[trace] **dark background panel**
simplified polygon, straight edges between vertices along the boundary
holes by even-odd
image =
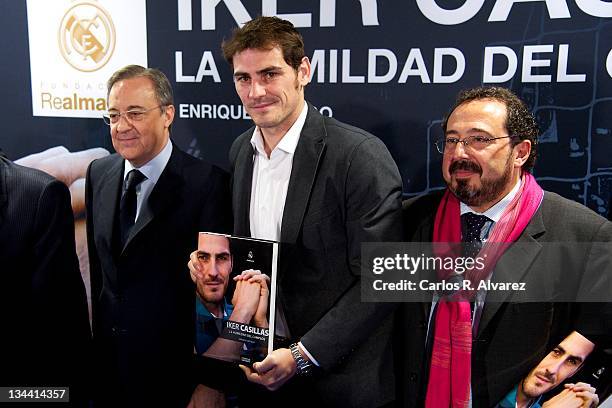
[[[488,46],[507,46],[517,54],[518,66],[515,75],[502,85],[511,88],[524,98],[536,115],[542,129],[541,156],[534,172],[545,187],[584,204],[605,215],[608,211],[612,185],[612,126],[609,119],[612,96],[612,79],[606,69],[606,58],[612,47],[612,19],[591,17],[579,9],[573,1],[567,3],[572,18],[550,19],[544,2],[515,3],[506,21],[490,23],[488,19],[495,2],[486,2],[475,16],[460,25],[440,25],[426,18],[415,2],[370,1],[376,7],[379,26],[362,25],[362,5],[368,1],[336,0],[335,27],[320,27],[319,1],[292,2],[277,0],[278,13],[312,13],[312,27],[299,28],[305,39],[307,56],[312,57],[315,52],[324,54],[325,67],[322,82],[318,82],[318,71],[306,91],[307,99],[317,107],[328,107],[336,118],[363,128],[379,136],[389,148],[401,171],[407,197],[444,186],[439,170],[440,158],[432,143],[440,134],[440,123],[458,90],[482,84],[484,51]],[[211,105],[239,116],[241,107],[233,87],[230,68],[221,56],[220,44],[237,25],[223,1],[215,8],[216,28],[210,31],[201,30],[201,1],[193,0],[192,5],[192,31],[179,31],[177,1],[147,1],[147,37],[149,66],[161,68],[173,82],[177,110],[181,104]],[[0,137],[0,146],[13,159],[54,146],[63,145],[72,150],[101,146],[111,149],[108,130],[101,120],[92,119],[32,117],[27,21],[25,1],[4,1],[0,16],[0,44],[6,61],[0,67],[3,95],[1,109],[4,119],[4,128]],[[173,127],[173,140],[190,153],[227,168],[227,153],[235,137],[252,125],[248,119],[182,118],[178,115]],[[435,48],[456,48],[465,56],[465,71],[459,81],[452,83],[423,83],[420,77],[411,76],[404,82],[398,81],[410,50],[419,49],[429,77],[433,81]],[[552,75],[551,83],[524,83],[521,77],[524,46],[553,44],[553,52],[536,54],[536,59],[550,59],[550,66],[534,69],[533,74]],[[397,70],[390,82],[368,83],[368,50],[389,49],[397,60]],[[201,82],[177,82],[175,54],[182,51],[183,75],[195,75],[204,52],[211,52],[221,83],[206,75]],[[558,83],[556,76],[560,44],[569,45],[568,73],[586,73],[586,82]],[[342,81],[343,50],[350,50],[350,74],[365,76],[365,83],[347,83]],[[337,83],[330,83],[330,50],[338,50]],[[261,14],[262,1],[242,0],[250,16]],[[447,75],[456,69],[453,59],[445,57],[442,72]],[[507,68],[504,58],[497,56],[494,73],[499,74]],[[380,74],[388,71],[389,63],[380,57],[375,67]],[[456,9],[456,1],[437,1],[441,8]]]

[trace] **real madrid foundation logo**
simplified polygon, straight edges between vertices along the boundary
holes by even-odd
[[[88,1],[82,1],[71,6],[65,14],[61,22],[58,34],[60,51],[65,60],[75,69],[86,72],[96,71],[106,64],[114,52],[116,35],[113,23],[108,12],[98,4]]]

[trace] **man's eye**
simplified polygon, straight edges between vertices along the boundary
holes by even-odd
[[[276,72],[270,71],[268,72],[266,72],[263,74],[264,78],[269,79],[271,79],[278,75]]]
[[[580,361],[578,359],[574,358],[568,358],[567,361],[568,364],[574,366],[576,366],[580,364]]]
[[[235,77],[235,81],[238,82],[248,82],[249,78],[250,77],[244,76],[237,76],[239,77]]]
[[[117,113],[109,113],[108,116],[111,120],[116,120],[118,119],[120,115]]]
[[[198,256],[197,256],[199,260],[204,261],[208,261],[210,257],[208,254],[198,254]]]
[[[450,145],[456,145],[458,143],[459,139],[455,138],[446,138],[445,143],[445,144]]]
[[[485,136],[474,136],[473,139],[474,142],[479,143],[488,143],[490,140],[491,139]]]
[[[559,355],[563,355],[562,354],[561,350],[556,348],[551,351],[551,355],[555,356],[556,357],[561,356]]]
[[[137,120],[141,118],[144,114],[144,112],[138,111],[129,111],[125,113],[127,114],[127,116],[132,120]]]

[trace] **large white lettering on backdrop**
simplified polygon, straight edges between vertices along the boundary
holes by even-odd
[[[445,9],[439,6],[435,0],[416,0],[417,5],[422,14],[432,22],[443,25],[456,25],[466,22],[478,14],[486,0],[467,0],[460,6],[454,9]],[[544,2],[550,19],[555,19],[572,18],[566,0],[497,0],[494,5],[488,20],[489,22],[507,21],[511,11],[516,3],[523,3]],[[600,0],[575,0],[576,5],[585,13],[595,17],[612,17],[612,3]]]
[[[222,2],[234,19],[237,25],[241,26],[253,18],[250,16],[259,14],[259,9],[250,14],[240,0],[200,0],[201,6],[201,30],[216,30],[216,16],[217,8]],[[277,0],[261,0],[261,16],[275,16],[290,21],[296,27],[312,27],[312,13],[308,12],[296,13],[278,13]],[[355,5],[361,6],[362,25],[367,26],[379,26],[377,0],[355,0]],[[319,27],[334,27],[336,23],[336,0],[319,0]],[[177,0],[178,10],[178,31],[191,31],[193,25],[192,0]]]

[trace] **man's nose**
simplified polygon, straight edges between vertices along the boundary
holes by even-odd
[[[458,141],[452,148],[449,153],[450,153],[452,157],[457,157],[464,158],[468,157],[467,151],[468,149],[466,145],[461,141]]]
[[[116,131],[119,132],[123,132],[132,128],[133,127],[132,123],[128,120],[124,113],[123,114],[119,116],[119,119],[115,126]]]
[[[549,365],[546,369],[547,375],[551,378],[555,378],[559,370],[564,363],[564,359],[560,359],[556,361],[555,361]]]
[[[257,80],[253,80],[251,84],[249,95],[250,98],[257,98],[266,95],[266,91],[265,86],[258,81]]]
[[[209,274],[211,276],[215,276],[219,275],[219,271],[218,269],[219,265],[214,259],[210,261]]]

